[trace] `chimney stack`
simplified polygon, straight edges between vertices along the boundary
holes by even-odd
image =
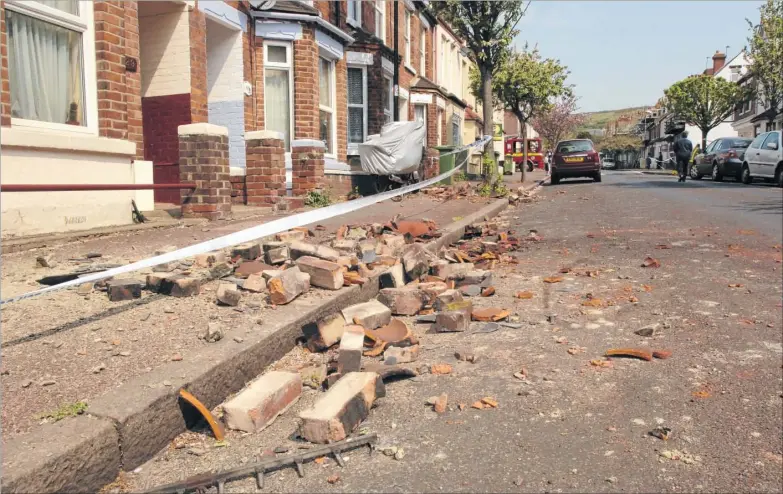
[[[713,74],[717,74],[718,71],[725,65],[726,61],[726,54],[722,53],[717,49],[715,53],[712,58],[713,62]]]

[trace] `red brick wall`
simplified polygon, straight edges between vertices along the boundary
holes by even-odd
[[[193,8],[189,13],[190,54],[191,90],[191,119],[193,123],[203,123],[208,122],[207,87],[207,61],[206,38],[206,22],[205,15],[197,8]]]
[[[351,175],[335,174],[329,174],[327,173],[325,177],[326,188],[329,192],[329,195],[334,199],[340,198],[349,195],[353,189],[354,185]]]
[[[260,130],[265,128],[264,99],[264,75],[263,68],[264,52],[263,41],[260,37],[255,39],[255,47],[250,49],[255,53],[254,61],[256,65],[254,68],[252,78],[247,80],[253,81],[253,89],[255,97],[253,103],[255,108],[254,111],[253,120],[255,123],[254,130]],[[251,36],[255,36],[255,27],[251,32]]]
[[[8,68],[8,51],[6,30],[5,13],[3,6],[3,2],[0,0],[0,125],[5,126],[10,126],[11,114],[10,91],[10,86]]]
[[[313,147],[304,146],[292,148],[292,194],[295,196],[302,196],[311,190],[322,189],[325,183],[323,147]]]
[[[141,112],[141,93],[140,72],[127,72],[124,64],[126,57],[139,59],[139,39],[137,3],[113,1],[94,1],[96,67],[99,135],[106,137],[131,140],[137,144],[137,158],[143,157],[143,134]]]
[[[434,94],[432,104],[429,104],[427,108],[427,147],[429,148],[438,145],[437,136],[437,126],[438,108],[436,102],[436,97]]]
[[[260,206],[264,205],[268,206],[276,204],[286,195],[284,147],[284,140],[275,138],[250,136],[246,141],[246,152],[247,164],[245,181],[246,187],[246,204]]]
[[[302,39],[294,41],[294,111],[295,127],[293,139],[319,139],[318,118],[319,114],[318,49],[316,44],[312,27],[303,26]]]
[[[246,178],[243,174],[242,176],[230,176],[231,189],[231,204],[247,204],[246,182]]]

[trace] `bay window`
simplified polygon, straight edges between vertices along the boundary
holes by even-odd
[[[291,44],[286,42],[279,42],[265,41],[264,46],[264,95],[265,129],[283,133],[285,150],[290,152],[290,142],[293,132],[292,105],[293,101],[292,94],[293,83],[292,78],[292,67]]]
[[[93,10],[93,2],[73,0],[51,0],[29,1],[6,0],[4,4],[6,17],[8,62],[12,125],[28,126],[93,133],[97,135],[97,99]]]
[[[319,128],[320,138],[325,144],[325,154],[331,155],[335,155],[335,143],[336,139],[335,132],[335,81],[334,62],[323,57],[319,57]]]
[[[365,142],[367,131],[367,96],[366,69],[363,67],[348,67],[347,72],[348,98],[348,141],[349,147],[355,148],[356,144]]]
[[[386,10],[385,0],[375,0],[374,6],[375,8],[375,35],[378,37],[386,44],[386,23],[385,8]]]

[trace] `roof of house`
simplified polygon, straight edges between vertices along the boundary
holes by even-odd
[[[483,124],[483,120],[479,114],[470,106],[469,106],[465,108],[465,120],[468,121],[478,121],[478,122]]]
[[[424,89],[440,91],[441,88],[435,83],[425,77],[419,77],[411,86],[412,89]]]

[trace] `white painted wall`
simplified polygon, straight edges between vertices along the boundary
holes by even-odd
[[[438,59],[436,65],[437,69],[436,82],[458,97],[463,98],[462,56],[459,51],[461,47],[460,43],[445,29],[439,25],[434,30],[435,39],[437,47],[436,51]]]
[[[139,20],[140,63],[142,86],[142,97],[148,97],[189,93],[191,84],[190,75],[190,50],[188,6],[184,4],[177,6],[178,11],[158,13],[149,9],[150,15],[143,15],[147,10],[140,7]]]
[[[132,172],[134,179],[133,183],[138,184],[154,184],[153,169],[153,161],[147,161],[137,160],[132,162]],[[137,208],[141,211],[150,211],[154,210],[154,192],[151,188],[150,190],[139,190],[135,191],[135,200]]]
[[[228,128],[229,146],[229,161],[232,169],[244,168],[246,164],[244,133],[244,113],[242,31],[229,28],[207,17],[207,63],[208,119],[210,123]]]
[[[0,181],[4,184],[44,183],[59,184],[97,183],[135,183],[131,160],[135,152],[135,144],[127,141],[85,135],[48,133],[42,140],[40,132],[3,127],[0,137],[2,148],[2,166],[0,170]],[[134,191],[76,191],[72,192],[48,192],[2,193],[0,212],[3,238],[86,229],[132,223],[131,200],[136,196]]]

